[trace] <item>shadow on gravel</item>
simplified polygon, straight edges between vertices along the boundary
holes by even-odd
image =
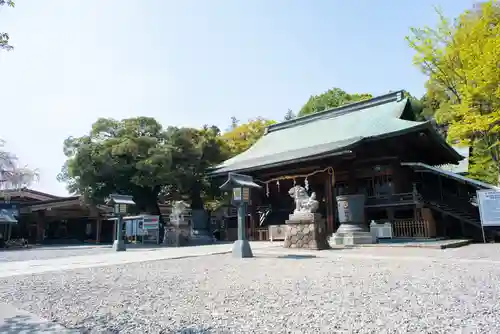
[[[0,319],[0,333],[19,334],[27,334],[50,333],[67,334],[71,333],[73,334],[82,333],[82,330],[73,330],[65,329],[61,326],[55,323],[47,322],[40,323],[34,322],[29,316],[25,315],[16,315],[16,316],[4,319]]]
[[[294,254],[288,254],[286,255],[278,256],[278,258],[287,259],[301,260],[302,259],[311,259],[316,258],[318,257],[314,255]]]

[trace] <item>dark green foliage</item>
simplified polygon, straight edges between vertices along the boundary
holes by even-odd
[[[68,138],[64,144],[64,151],[68,159],[59,177],[60,180],[67,182],[70,192],[83,195],[90,201],[100,203],[111,193],[133,195],[139,211],[159,214],[157,201],[160,194],[169,199],[187,196],[191,199],[195,208],[203,205],[202,197],[210,192],[210,187],[204,173],[207,168],[224,159],[218,140],[219,130],[215,127],[205,127],[201,130],[171,127],[165,130],[155,119],[147,117],[139,117],[120,121],[103,118],[94,123],[88,135],[77,138]]]

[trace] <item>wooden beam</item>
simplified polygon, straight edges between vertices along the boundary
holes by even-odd
[[[262,174],[258,175],[262,178],[270,178],[282,176],[287,175],[299,174],[303,174],[314,171],[315,170],[322,169],[322,167],[317,166],[312,166],[310,167],[306,167],[294,169],[283,169],[283,170],[270,173]]]

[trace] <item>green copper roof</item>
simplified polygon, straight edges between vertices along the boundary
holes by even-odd
[[[269,126],[266,134],[246,151],[222,163],[212,172],[215,174],[269,167],[281,164],[294,162],[332,155],[347,153],[354,146],[364,140],[411,131],[431,127],[430,122],[417,122],[402,119],[403,115],[411,106],[407,99],[402,97],[402,92],[395,92],[364,101],[325,111]]]

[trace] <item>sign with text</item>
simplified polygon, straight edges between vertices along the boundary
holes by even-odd
[[[481,224],[486,227],[489,226],[500,226],[500,191],[494,190],[477,190],[477,198],[478,202],[481,221]]]
[[[159,229],[159,216],[145,216],[143,220],[143,224],[142,228],[145,232],[148,230],[154,230]]]

